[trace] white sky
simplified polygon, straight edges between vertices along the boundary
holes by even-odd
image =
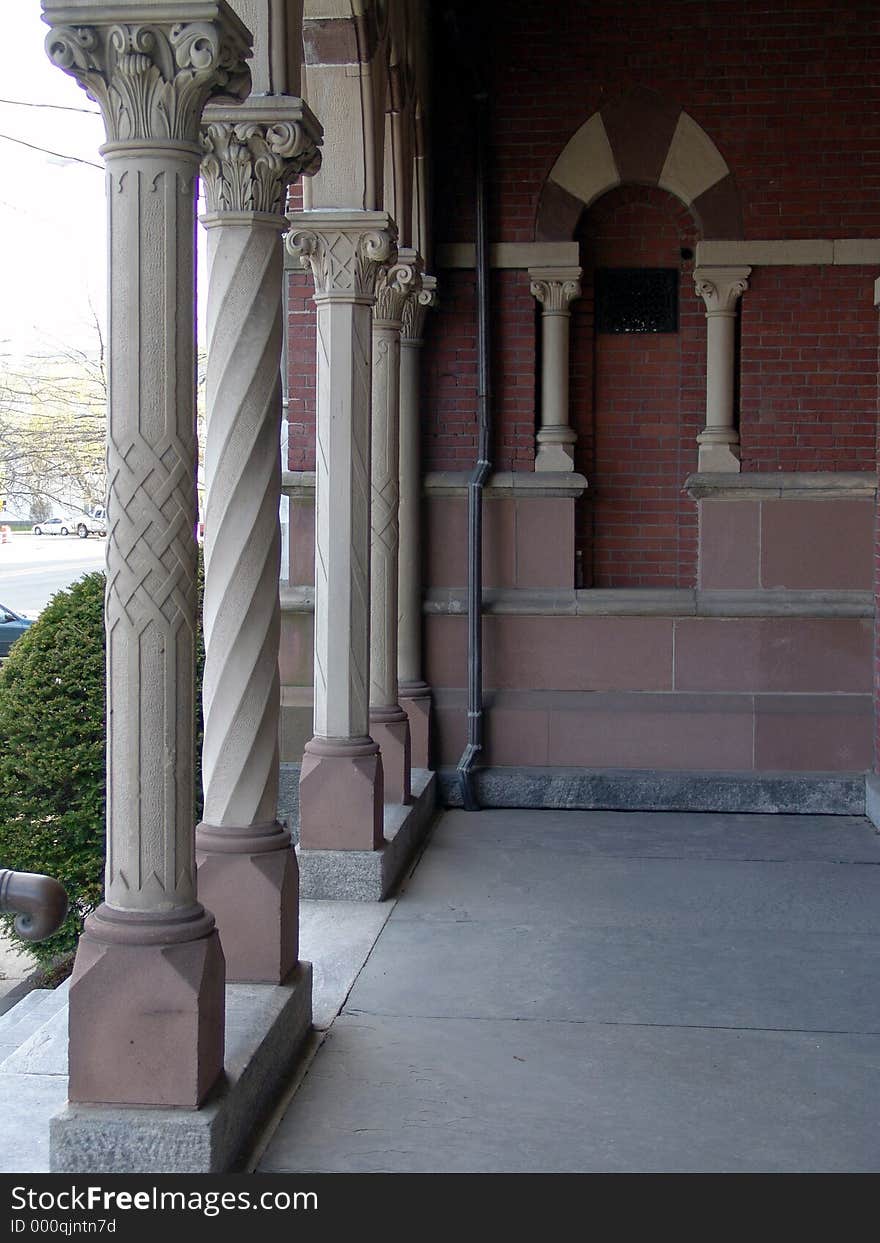
[[[95,342],[90,303],[104,326],[106,322],[106,216],[103,173],[100,169],[59,159],[6,140],[11,137],[101,166],[98,149],[105,137],[100,115],[0,104],[0,162],[0,355],[54,352],[67,344],[90,350]],[[4,41],[11,54],[6,57],[0,99],[57,105],[99,111],[74,80],[51,64],[43,47],[48,29],[41,20],[39,0],[2,0]],[[204,293],[203,240],[200,235],[200,295]]]

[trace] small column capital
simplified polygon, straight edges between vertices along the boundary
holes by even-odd
[[[423,274],[421,277],[420,288],[407,302],[404,308],[402,324],[402,342],[409,344],[421,344],[426,311],[437,305],[437,277]]]
[[[580,280],[583,270],[579,267],[537,267],[528,269],[530,281],[530,292],[542,305],[544,314],[568,314],[571,302],[582,294]]]
[[[735,314],[737,301],[748,288],[748,278],[751,273],[751,267],[696,267],[693,273],[696,292],[705,302],[707,316],[720,315],[731,316]]]
[[[201,136],[203,155],[201,170],[209,213],[267,213],[279,216],[286,227],[286,219],[283,215],[287,187],[300,175],[312,176],[320,169],[322,128],[308,107],[297,97],[264,96],[234,108],[210,107],[206,109]]]
[[[198,145],[202,110],[213,96],[242,101],[250,91],[251,79],[246,60],[251,54],[251,35],[224,0],[185,6],[192,20],[180,21],[181,5],[173,3],[155,3],[149,6],[149,20],[143,19],[144,7],[118,0],[107,4],[74,5],[57,0],[43,0],[43,20],[52,27],[46,39],[46,52],[55,65],[73,77],[100,106],[109,142],[126,143],[160,141]]]
[[[416,251],[406,248],[399,248],[396,261],[379,270],[376,285],[376,301],[374,309],[374,325],[385,325],[400,330],[404,313],[409,302],[416,298],[421,287],[421,258]]]
[[[295,213],[288,216],[290,227],[285,243],[288,253],[299,261],[303,268],[312,272],[316,298],[341,297],[347,300],[354,298],[371,302],[375,299],[376,282],[382,265],[394,262],[397,254],[396,229],[389,213],[332,210]]]

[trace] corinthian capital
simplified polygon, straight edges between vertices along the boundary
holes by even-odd
[[[234,109],[206,108],[202,130],[202,147],[205,153],[201,168],[209,213],[236,212],[283,213],[287,187],[300,175],[313,176],[321,166],[321,127],[308,108],[297,98],[267,96],[252,100]]]
[[[375,296],[377,280],[382,266],[396,258],[396,231],[388,214],[383,212],[313,211],[290,215],[291,227],[285,242],[287,250],[306,270],[311,269],[317,298],[339,295],[372,301]]]
[[[581,295],[580,279],[582,272],[580,267],[573,268],[529,268],[530,293],[543,305],[544,314],[567,314],[572,301]]]
[[[437,302],[437,277],[422,274],[419,290],[412,297],[408,299],[403,312],[402,331],[402,340],[406,341],[421,342],[426,311],[436,306]]]
[[[143,18],[144,6],[133,7],[130,1],[85,6],[51,0],[43,0],[44,19],[52,28],[45,42],[48,55],[57,66],[72,76],[100,106],[109,141],[169,140],[197,144],[199,123],[204,106],[214,97],[244,100],[250,89],[250,71],[245,62],[252,50],[249,32],[223,0],[202,0],[184,7],[191,20],[179,21],[180,5],[169,3],[152,3],[149,20]],[[80,8],[84,24],[66,24]]]
[[[694,269],[693,275],[697,294],[705,301],[707,315],[719,314],[724,315],[734,315],[737,301],[748,288],[748,277],[751,272],[751,267],[699,267]]]
[[[392,324],[401,324],[407,304],[417,295],[421,286],[421,258],[414,250],[399,248],[396,262],[381,270],[377,278],[376,291],[376,302],[374,310],[374,321],[382,321]]]

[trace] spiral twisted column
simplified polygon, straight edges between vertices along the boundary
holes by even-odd
[[[428,769],[430,755],[431,691],[422,674],[421,472],[420,447],[421,437],[419,364],[426,310],[436,305],[436,277],[422,274],[419,291],[408,300],[403,312],[400,370],[400,472],[399,495],[398,699],[409,718],[412,768]]]
[[[281,982],[298,960],[298,871],[288,832],[276,820],[279,767],[280,684],[278,662],[280,631],[279,597],[281,464],[280,460],[283,233],[288,224],[283,212],[285,189],[298,174],[317,171],[320,127],[299,99],[272,96],[252,101],[232,111],[212,107],[204,113],[202,174],[208,211],[202,218],[208,237],[207,411],[204,624],[205,641],[203,774],[204,814],[196,833],[200,893],[216,916],[231,981]]]
[[[380,273],[373,317],[372,433],[371,440],[371,601],[370,716],[371,734],[381,747],[386,802],[407,803],[410,797],[410,733],[408,716],[398,701],[398,616],[400,359],[402,320],[406,303],[418,294],[421,261],[415,251],[400,248],[397,262]]]
[[[249,88],[249,34],[225,3],[201,3],[197,20],[180,20],[180,5],[153,3],[146,22],[142,11],[120,1],[77,11],[84,24],[70,25],[71,5],[44,0],[48,53],[53,61],[77,80],[100,105],[109,141],[104,147],[109,211],[109,341],[108,516],[106,612],[107,674],[107,851],[105,903],[89,918],[79,946],[70,994],[70,1099],[96,1103],[196,1106],[205,1098],[224,1066],[224,962],[212,916],[196,901],[193,840],[196,598],[194,379],[195,192],[199,163],[199,122],[204,105],[216,94],[244,96]]]
[[[317,313],[316,550],[315,561],[314,737],[306,746],[300,781],[300,840],[302,849],[379,849],[384,845],[383,771],[379,748],[369,732],[370,644],[370,502],[372,311],[379,272],[396,254],[396,238],[389,216],[384,212],[306,211],[292,216],[286,247],[313,275]]]

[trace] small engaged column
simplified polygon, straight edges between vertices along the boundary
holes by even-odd
[[[401,330],[405,303],[418,293],[420,259],[414,251],[400,249],[396,263],[379,273],[373,319],[372,424],[371,449],[371,606],[370,717],[371,734],[381,748],[385,802],[404,804],[410,799],[411,744],[408,715],[398,702],[398,567],[399,533],[398,517],[400,460],[399,445]]]
[[[300,780],[301,848],[379,850],[384,844],[383,773],[379,747],[369,733],[370,632],[370,475],[372,312],[379,269],[396,256],[396,240],[388,213],[338,210],[303,212],[292,216],[286,247],[313,274],[317,315],[316,549],[315,565],[314,738],[306,745]]]
[[[426,310],[436,305],[436,277],[423,275],[418,292],[407,300],[403,313],[400,372],[400,459],[398,637],[398,699],[409,719],[412,768],[427,769],[430,765],[431,690],[422,675],[421,495],[421,474],[420,359]]]
[[[542,305],[541,425],[538,432],[535,471],[555,471],[572,472],[574,468],[574,446],[578,437],[569,424],[569,369],[570,305],[581,293],[580,279],[581,268],[529,268],[530,292]]]
[[[194,293],[195,192],[201,154],[199,126],[202,110],[213,95],[244,97],[250,86],[248,33],[225,3],[201,4],[198,21],[180,21],[181,5],[152,3],[148,22],[133,20],[132,4],[97,4],[87,9],[89,24],[70,26],[71,7],[44,2],[50,59],[77,79],[101,107],[108,140],[104,147],[109,211],[109,318],[108,541],[105,615],[107,655],[107,850],[105,902],[89,917],[80,941],[70,990],[69,1098],[77,1102],[196,1107],[204,1100],[224,1068],[224,960],[212,915],[196,901],[194,850],[195,633],[196,629],[196,490]]]
[[[740,438],[735,423],[735,329],[738,300],[747,289],[751,267],[727,268],[695,268],[693,275],[697,293],[706,304],[707,336],[707,379],[706,426],[697,438],[699,448],[698,467],[699,472],[739,473],[740,469]]]
[[[282,233],[289,227],[283,211],[287,187],[301,172],[317,172],[320,127],[298,98],[263,96],[232,110],[207,109],[203,134],[202,174],[208,211],[202,218],[208,239],[206,494],[204,620],[205,639],[203,777],[205,813],[196,831],[199,893],[217,919],[230,981],[280,983],[298,963],[299,872],[289,833],[276,821],[279,769],[280,678],[278,674],[281,462]]]

